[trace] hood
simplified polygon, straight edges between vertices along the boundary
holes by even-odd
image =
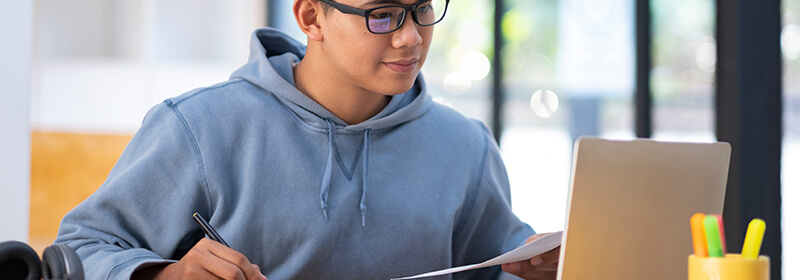
[[[418,75],[413,87],[407,92],[393,97],[389,103],[381,112],[369,119],[360,123],[349,125],[304,94],[298,91],[294,84],[291,72],[291,64],[300,60],[304,57],[306,48],[303,44],[281,31],[271,28],[261,28],[254,31],[251,38],[249,60],[247,64],[233,73],[231,79],[238,78],[246,80],[277,96],[283,104],[302,120],[319,129],[329,129],[326,119],[330,119],[338,128],[351,132],[361,132],[367,129],[375,131],[394,127],[417,118],[426,112],[432,104],[432,98],[428,93],[422,74]]]
[[[328,143],[328,154],[320,188],[320,206],[326,221],[328,220],[328,196],[332,184],[331,178],[334,162],[338,163],[340,168],[349,181],[352,177],[360,158],[362,166],[362,191],[359,206],[362,218],[362,226],[365,226],[367,207],[367,198],[371,135],[372,131],[376,131],[393,128],[422,116],[432,106],[432,99],[428,93],[421,74],[417,76],[415,83],[409,91],[392,97],[389,103],[380,113],[361,123],[349,125],[304,94],[298,91],[294,83],[292,65],[303,58],[306,50],[305,46],[279,30],[268,28],[256,29],[251,38],[249,62],[233,73],[230,79],[243,79],[273,94],[301,121],[321,132],[327,133]],[[363,137],[353,163],[349,168],[343,164],[335,136],[341,130],[351,133],[362,133]]]

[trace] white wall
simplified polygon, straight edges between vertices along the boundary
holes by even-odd
[[[0,140],[0,222],[0,241],[11,240],[27,241],[28,237],[30,158],[30,134],[28,113],[32,74],[33,7],[33,0],[0,0],[0,33],[3,38],[0,42],[0,129],[2,133]]]
[[[165,99],[202,86],[207,86],[227,80],[230,74],[247,61],[250,35],[253,30],[264,25],[265,2],[261,0],[172,0],[168,1],[154,0],[129,1],[125,0],[37,0],[35,10],[35,71],[31,103],[30,123],[35,130],[102,133],[134,133],[138,128],[147,110]]]

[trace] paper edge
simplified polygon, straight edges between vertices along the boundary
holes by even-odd
[[[482,268],[497,265],[504,263],[524,260],[526,259],[511,260],[499,263],[495,263],[504,256],[511,253],[522,249],[530,244],[533,244],[541,242],[555,242],[551,248],[543,253],[545,253],[558,247],[562,243],[563,231],[558,231],[556,232],[546,233],[541,237],[534,241],[521,246],[497,256],[484,262],[438,270],[415,275],[397,278],[392,278],[389,280],[404,280],[445,275],[469,270]],[[551,247],[549,243],[546,247]],[[533,257],[538,255],[534,255]]]

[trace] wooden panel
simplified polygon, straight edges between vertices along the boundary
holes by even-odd
[[[130,140],[132,135],[87,134],[34,131],[31,138],[31,164],[30,221],[29,242],[40,254],[44,247],[52,243],[56,236],[60,222],[64,215],[96,190],[104,181],[113,166]]]

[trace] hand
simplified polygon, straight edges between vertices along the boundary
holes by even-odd
[[[547,280],[556,279],[558,264],[560,253],[560,246],[550,251],[527,260],[511,263],[502,264],[502,270],[527,280]],[[545,234],[536,234],[527,239],[526,244],[543,236]]]
[[[268,280],[260,271],[260,268],[256,265],[251,263],[244,255],[220,243],[203,237],[179,262],[163,266],[148,267],[135,272],[130,279],[215,279],[238,280]]]

